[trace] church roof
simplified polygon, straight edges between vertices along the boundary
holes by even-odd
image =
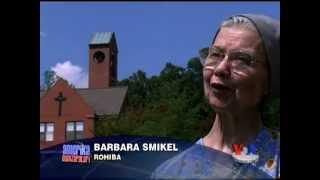
[[[109,44],[111,40],[113,35],[114,35],[114,32],[98,32],[94,33],[90,42],[91,45],[102,44]]]
[[[113,88],[99,89],[77,89],[77,91],[93,109],[95,109],[97,115],[112,114],[116,114],[120,113],[127,91],[127,87],[111,87]]]
[[[80,89],[76,89],[76,92],[83,97],[86,102],[94,109],[96,114],[99,115],[106,115],[119,114],[121,110],[121,108],[124,102],[128,87],[124,86],[122,87],[114,87],[102,89],[90,89],[86,88]],[[40,99],[45,93],[44,91],[40,91]]]

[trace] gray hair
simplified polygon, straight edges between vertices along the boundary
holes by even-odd
[[[233,16],[228,19],[222,22],[220,28],[225,27],[243,27],[249,30],[257,32],[255,25],[246,17],[242,16]],[[205,61],[208,55],[208,49],[204,48],[199,51],[200,59],[201,64],[204,65],[205,63]],[[214,38],[212,43],[214,43],[215,38]],[[216,35],[218,34],[217,32]],[[219,33],[219,30],[218,31]]]
[[[233,16],[228,19],[222,22],[221,27],[242,27],[255,32],[259,33],[252,21],[248,18],[244,16]],[[264,48],[263,49],[264,57],[267,58],[266,50],[265,49],[264,44],[262,44]],[[271,72],[270,73],[269,67],[270,69],[269,65],[267,67],[269,76]],[[268,81],[269,83],[270,81],[270,76]],[[260,34],[259,35],[260,37]]]
[[[221,23],[219,30],[217,31],[214,38],[213,39],[212,44],[214,43],[215,39],[221,28],[226,27],[243,27],[247,29],[252,31],[257,32],[259,33],[256,28],[252,21],[248,18],[244,16],[233,16],[229,18]],[[203,66],[205,63],[205,61],[208,55],[208,48],[204,48],[199,51],[199,53],[200,61]]]
[[[241,16],[234,16],[222,22],[221,27],[231,27],[238,26],[246,28],[250,30],[256,31],[256,27],[255,26],[248,18]]]

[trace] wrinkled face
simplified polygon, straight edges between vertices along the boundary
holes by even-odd
[[[205,94],[208,99],[211,106],[217,111],[229,111],[245,109],[255,109],[260,101],[263,95],[267,93],[267,80],[268,76],[266,60],[264,56],[262,41],[257,32],[241,27],[222,27],[210,50],[203,69],[204,85]]]

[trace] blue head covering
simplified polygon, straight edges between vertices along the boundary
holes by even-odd
[[[275,96],[280,96],[280,22],[267,16],[262,15],[248,14],[244,14],[240,15],[237,16],[241,16],[247,18],[255,25],[256,29],[263,41],[264,46],[266,53],[267,59],[269,64],[270,86],[270,93]]]

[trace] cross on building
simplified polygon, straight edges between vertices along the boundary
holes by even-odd
[[[62,104],[65,100],[66,102],[66,97],[63,96],[62,92],[59,92],[59,96],[56,97],[55,100],[58,101],[59,105],[59,108],[58,115],[61,116],[62,106]]]
[[[94,130],[97,120],[105,119],[106,116],[119,116],[124,109],[128,102],[127,97],[128,86],[121,86],[115,87],[113,82],[117,80],[118,68],[118,50],[116,37],[114,32],[99,32],[94,33],[90,41],[87,53],[88,61],[88,88],[79,88],[71,87],[69,83],[62,78],[58,78],[50,89],[40,91],[40,149],[51,147],[55,145],[78,139],[83,139],[95,137]],[[52,112],[56,116],[52,117]]]

